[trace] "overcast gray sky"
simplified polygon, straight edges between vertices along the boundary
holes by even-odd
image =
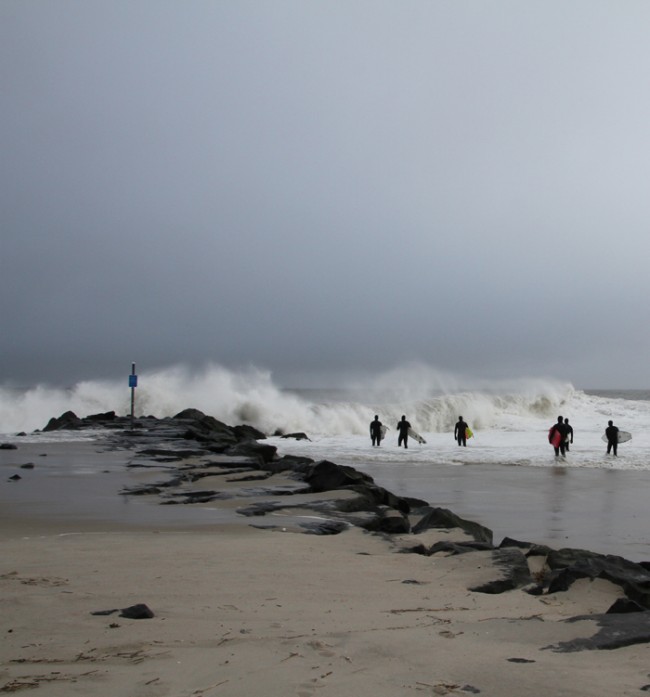
[[[0,381],[69,380],[128,372],[132,359],[144,367],[212,361],[234,368],[251,364],[270,369],[285,384],[315,372],[389,369],[411,359],[483,378],[551,375],[581,386],[648,387],[650,206],[650,4],[644,0],[425,0],[230,1],[106,0],[2,0],[0,7],[0,190],[2,329],[0,336]]]

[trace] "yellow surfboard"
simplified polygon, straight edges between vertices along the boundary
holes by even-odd
[[[470,439],[474,435],[472,431],[468,426],[466,429],[466,438]]]

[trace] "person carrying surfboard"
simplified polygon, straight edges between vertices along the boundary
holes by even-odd
[[[397,425],[397,429],[399,434],[398,439],[398,447],[403,444],[404,448],[408,448],[408,441],[409,429],[411,428],[411,424],[407,421],[405,415],[402,415],[401,419]]]
[[[569,425],[569,419],[565,417],[564,422],[566,429],[565,448],[568,453],[570,449],[570,444],[573,444],[573,433],[574,435],[573,427]]]
[[[464,421],[462,415],[457,418],[459,419],[455,426],[454,437],[457,441],[459,446],[466,446],[468,424]]]
[[[608,420],[608,426],[605,431],[605,433],[607,440],[607,454],[610,454],[613,450],[613,455],[617,457],[617,451],[619,428],[613,425],[613,420]]]
[[[380,446],[381,441],[382,437],[382,425],[377,414],[374,419],[370,424],[370,434],[372,446]]]
[[[556,458],[560,455],[565,456],[566,448],[567,429],[562,416],[558,416],[557,421],[550,429],[548,437],[551,444],[554,448]]]

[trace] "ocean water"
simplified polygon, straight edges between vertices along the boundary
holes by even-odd
[[[356,447],[356,436],[367,436],[369,422],[376,413],[392,429],[403,413],[432,446],[436,434],[452,433],[458,415],[463,415],[477,435],[473,445],[481,444],[488,458],[491,445],[519,448],[514,434],[546,432],[559,413],[568,416],[584,447],[602,433],[610,417],[621,427],[633,433],[635,445],[646,446],[649,442],[640,443],[650,422],[650,391],[578,390],[569,383],[535,378],[498,382],[476,381],[467,384],[427,366],[415,365],[361,381],[350,379],[343,388],[293,389],[276,385],[270,372],[256,369],[235,372],[213,364],[199,370],[177,366],[140,375],[136,396],[136,414],[170,416],[187,407],[197,408],[229,424],[248,423],[270,434],[279,429],[285,432],[304,431],[315,440],[348,452],[348,446]],[[130,392],[125,374],[123,379],[82,381],[65,388],[42,384],[23,388],[0,386],[0,434],[31,432],[44,426],[51,417],[71,409],[80,416],[112,410],[124,415],[130,411]],[[535,440],[530,438],[530,448],[523,457],[530,459],[527,464],[542,464],[535,452]],[[642,464],[631,456],[625,466],[634,467]],[[629,455],[638,450],[632,444]],[[505,436],[506,444],[497,442]]]
[[[140,375],[136,396],[136,414],[166,417],[192,406],[231,425],[246,423],[265,431],[282,454],[294,454],[351,465],[373,476],[376,482],[398,494],[418,497],[490,526],[499,538],[506,535],[562,546],[577,546],[639,559],[650,558],[650,515],[645,512],[650,483],[650,391],[581,390],[566,382],[549,379],[521,379],[501,383],[463,380],[424,366],[410,366],[365,381],[350,379],[343,388],[293,389],[277,386],[268,370],[231,371],[213,364],[198,371],[179,366]],[[16,432],[26,432],[22,442],[94,438],[93,433],[39,433],[50,418],[71,409],[79,416],[112,410],[124,415],[130,412],[130,394],[126,374],[122,380],[83,381],[66,389],[42,385],[23,389],[0,387],[0,439],[15,441]],[[546,435],[559,414],[568,417],[574,429],[574,443],[566,458],[556,458]],[[601,437],[609,419],[634,437],[619,447],[619,457],[607,456]],[[396,425],[403,413],[427,443],[422,445],[411,440],[408,449],[398,448]],[[371,447],[368,425],[376,413],[389,429],[381,447]],[[461,414],[475,434],[462,449],[453,438],[453,427]],[[310,440],[284,439],[273,433],[305,432]]]
[[[557,465],[546,435],[560,413],[571,420],[575,443],[563,466],[644,470],[650,467],[650,391],[580,390],[567,383],[545,379],[528,379],[499,383],[481,383],[467,387],[427,367],[375,377],[370,384],[351,383],[343,389],[286,389],[275,384],[269,372],[254,369],[236,372],[212,365],[196,372],[179,366],[140,376],[136,396],[136,414],[166,417],[192,406],[231,425],[249,423],[268,434],[304,431],[311,439],[309,443],[291,442],[292,451],[305,451],[315,458],[329,458],[349,464],[404,462],[406,454],[397,447],[396,425],[402,413],[428,442],[421,446],[412,441],[407,460],[417,464],[482,465],[492,463],[542,467]],[[84,381],[67,388],[39,385],[24,389],[0,387],[0,435],[6,438],[24,431],[27,439],[90,437],[84,434],[36,434],[52,418],[70,409],[80,416],[113,410],[124,415],[130,412],[130,393],[125,376],[123,380]],[[600,439],[610,418],[622,429],[633,433],[633,440],[620,446],[618,459],[604,457],[605,447]],[[461,414],[475,432],[467,448],[459,449],[453,439],[453,427]],[[376,413],[389,430],[381,448],[369,448],[369,424]]]

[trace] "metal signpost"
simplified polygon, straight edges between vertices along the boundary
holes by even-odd
[[[134,415],[135,393],[135,389],[137,386],[138,379],[135,370],[135,363],[132,363],[132,371],[129,377],[129,386],[131,389],[131,412],[130,416],[131,418],[131,422],[133,425]]]

